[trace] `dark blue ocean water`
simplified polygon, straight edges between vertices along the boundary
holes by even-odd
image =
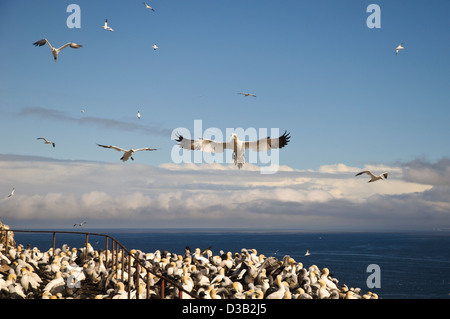
[[[168,230],[104,229],[100,230],[82,229],[84,231],[107,234],[115,238],[129,250],[134,248],[147,252],[161,251],[165,250],[179,254],[183,253],[186,246],[203,249],[212,246],[213,254],[219,254],[219,250],[235,252],[240,252],[242,248],[253,248],[266,256],[273,256],[281,259],[288,254],[306,267],[316,264],[320,269],[324,267],[330,268],[331,275],[347,286],[361,288],[363,292],[371,291],[386,299],[450,299],[450,232],[444,232],[352,233],[315,233],[291,231],[241,231],[219,230],[210,231],[198,230]],[[35,246],[42,250],[46,250],[52,246],[52,234],[16,233],[14,238],[18,244]],[[60,247],[65,243],[72,247],[83,247],[86,236],[56,234],[56,247]],[[380,266],[380,288],[368,288],[366,279],[373,273],[366,270],[371,263]],[[105,238],[91,235],[88,241],[97,249],[105,248]],[[308,248],[311,256],[303,256]]]

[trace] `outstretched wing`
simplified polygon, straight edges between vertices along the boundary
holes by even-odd
[[[224,149],[228,148],[232,149],[231,143],[223,142],[217,142],[212,140],[206,139],[201,139],[195,140],[187,139],[177,133],[177,137],[176,141],[180,143],[177,144],[184,149],[191,150],[199,150],[212,153],[218,153],[223,152]]]
[[[72,48],[77,49],[83,46],[75,43],[66,43],[66,44],[59,48],[58,50],[61,50],[67,47],[68,46],[70,46]]]
[[[269,137],[260,139],[256,141],[249,142],[245,142],[245,147],[246,149],[250,149],[254,151],[266,151],[270,149],[273,149],[282,148],[287,145],[290,139],[290,135],[291,134],[286,131],[285,130],[284,134],[277,138],[273,139]]]
[[[104,148],[108,148],[113,149],[118,151],[127,152],[127,150],[121,148],[116,146],[110,145],[110,146],[98,144],[97,145]]]
[[[371,172],[367,170],[365,171],[363,171],[355,175],[356,176],[363,175],[361,174],[366,174],[373,178],[377,177]]]
[[[46,142],[48,142],[46,138],[42,137],[40,137],[36,139],[39,139],[37,140],[41,139],[45,141]]]
[[[50,44],[47,39],[43,38],[45,39],[42,39],[32,44],[37,47],[39,46],[40,47],[46,44],[52,49],[53,49],[51,45]]]
[[[141,148],[133,150],[136,152],[139,151],[145,151],[143,150],[148,151],[153,151],[158,149],[152,148]]]

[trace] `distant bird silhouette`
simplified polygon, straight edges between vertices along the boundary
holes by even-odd
[[[403,49],[405,48],[401,45],[404,43],[400,43],[396,48],[395,50],[396,52],[396,56],[398,54],[399,50]]]
[[[256,95],[250,93],[240,92],[238,93],[236,94],[238,94],[246,96],[249,96],[256,97]]]
[[[151,9],[149,10],[155,11],[152,7],[147,4],[148,3],[143,2],[143,3],[146,7],[147,9]]]
[[[40,139],[44,140],[45,144],[52,144],[53,147],[55,147],[55,143],[47,140],[47,139],[43,137],[40,137],[36,139]]]
[[[113,29],[109,26],[108,27],[107,19],[105,19],[105,22],[103,26],[101,26],[104,30],[113,31],[115,30]]]
[[[11,192],[7,197],[8,198],[13,197],[15,192],[15,188],[13,188]]]
[[[85,223],[86,225],[86,221],[82,221],[84,222],[74,224],[73,227],[79,226],[80,227],[84,225]]]

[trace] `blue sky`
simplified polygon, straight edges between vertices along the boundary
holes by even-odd
[[[166,1],[150,1],[156,12],[146,10],[141,1],[1,1],[0,6],[0,33],[4,49],[0,51],[0,132],[4,138],[1,143],[4,163],[17,162],[17,154],[30,166],[40,156],[53,166],[56,159],[64,169],[74,161],[117,166],[122,173],[141,165],[150,170],[172,165],[171,151],[176,143],[170,138],[172,130],[182,127],[194,131],[194,120],[202,120],[203,128],[216,127],[224,132],[228,128],[274,128],[291,133],[291,143],[280,151],[280,164],[295,170],[320,172],[326,167],[342,164],[352,172],[369,165],[399,169],[396,178],[409,183],[417,180],[406,180],[405,163],[422,163],[421,167],[443,168],[450,151],[449,126],[450,44],[448,40],[450,3],[443,1],[280,1]],[[155,147],[160,151],[136,154],[134,162],[120,163],[118,152],[99,148],[96,143],[111,144],[126,148]],[[36,188],[26,186],[22,196],[32,197],[60,194],[82,198],[81,186],[73,194],[62,186],[56,190],[44,183]],[[36,49],[31,43],[46,37],[56,48],[68,42],[83,44],[79,50],[64,49],[55,63],[47,46]],[[381,29],[371,29],[366,26],[367,5],[377,3],[381,9]],[[66,21],[71,13],[65,11],[70,3],[79,4],[81,11],[81,28],[67,28]],[[57,147],[53,149],[35,139],[42,136],[55,140]],[[0,183],[3,192],[8,192],[15,181],[13,177]],[[104,180],[95,189],[109,195],[109,181]],[[377,187],[366,198],[383,193],[387,196],[398,196]],[[110,33],[100,28],[106,17],[115,31]],[[10,216],[14,207],[4,204],[0,215]],[[394,49],[402,41],[405,49],[395,56]],[[256,98],[237,95],[241,91],[257,94]],[[429,191],[434,184],[430,182],[416,191]],[[144,196],[154,200],[155,194],[142,191]],[[192,181],[196,181],[198,170],[192,169]],[[219,169],[210,174],[223,178]],[[139,120],[135,117],[138,109],[143,117]],[[171,168],[170,177],[180,170]],[[156,43],[160,49],[154,51],[151,46]]]

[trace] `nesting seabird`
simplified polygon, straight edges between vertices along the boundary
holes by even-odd
[[[110,146],[98,144],[97,145],[101,147],[108,148],[123,152],[125,154],[119,159],[122,160],[124,162],[131,158],[131,160],[135,160],[134,159],[132,156],[134,152],[141,151],[153,151],[158,149],[152,148],[143,148],[126,150],[116,146],[110,145]]]
[[[356,176],[358,176],[364,174],[364,173],[370,176],[372,178],[367,182],[374,182],[381,179],[382,180],[387,179],[388,175],[388,173],[387,172],[383,173],[382,174],[377,176],[370,172],[371,171],[365,170],[367,171],[363,171],[355,175]]]
[[[178,145],[184,149],[191,150],[200,150],[205,152],[216,153],[223,152],[225,148],[233,150],[233,156],[234,162],[240,170],[245,162],[245,150],[250,149],[254,151],[266,151],[272,149],[282,148],[288,144],[291,135],[285,131],[284,134],[277,138],[273,139],[269,137],[250,142],[246,141],[240,141],[235,133],[232,134],[232,139],[228,142],[218,142],[208,139],[201,139],[195,140],[187,139],[177,133],[177,139]]]
[[[246,96],[250,96],[255,97],[257,96],[251,93],[242,92],[238,92],[240,93],[236,93],[238,94]]]
[[[77,49],[82,47],[82,45],[70,42],[66,44],[59,48],[56,48],[52,47],[48,40],[44,38],[32,44],[36,46],[36,47],[39,46],[40,47],[46,44],[51,48],[53,57],[56,63],[58,55],[59,54],[61,50],[69,46],[72,48]]]
[[[143,3],[146,7],[147,9],[151,9],[149,10],[155,11],[152,7],[147,4],[148,3],[143,2]]]
[[[52,144],[53,147],[55,147],[55,143],[47,140],[47,139],[43,137],[40,137],[36,139],[40,139],[44,140],[44,143],[47,144]]]
[[[396,56],[398,54],[399,50],[403,49],[405,48],[401,45],[404,43],[400,43],[396,48],[395,50],[396,52]]]
[[[103,26],[101,26],[104,30],[113,31],[115,30],[111,28],[108,24],[107,19],[105,19],[105,22]]]

